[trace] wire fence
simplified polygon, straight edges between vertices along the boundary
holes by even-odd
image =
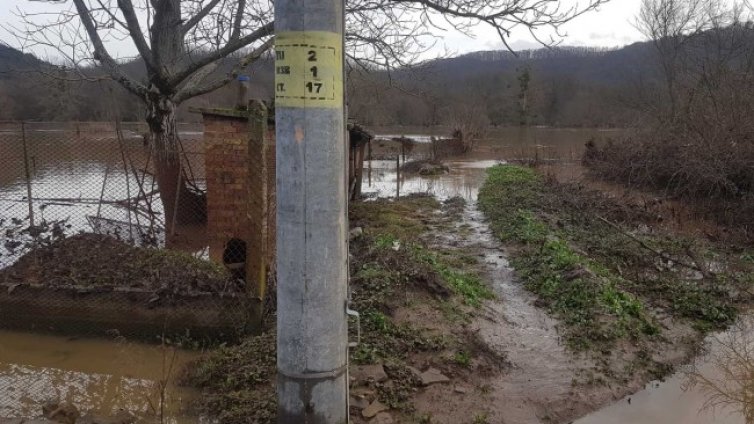
[[[259,325],[264,309],[246,282],[247,245],[244,239],[231,237],[233,232],[219,227],[224,221],[237,227],[240,223],[221,219],[237,203],[221,203],[245,195],[249,163],[255,159],[239,149],[248,132],[216,133],[210,149],[202,124],[180,124],[176,151],[155,151],[144,123],[52,123],[0,122],[0,418],[40,416],[39,406],[47,397],[69,398],[84,406],[97,397],[115,398],[100,391],[115,390],[127,407],[138,399],[139,409],[148,408],[145,396],[165,398],[154,394],[155,369],[144,378],[119,377],[115,383],[105,377],[122,365],[103,359],[104,366],[83,373],[49,367],[49,358],[34,363],[20,358],[69,348],[70,336],[100,339],[112,350],[112,342],[148,341],[154,344],[200,344],[237,339]],[[40,348],[22,354],[24,343],[40,344]],[[147,395],[133,393],[144,384]],[[208,197],[208,180],[215,190]],[[232,166],[242,170],[233,174]]]

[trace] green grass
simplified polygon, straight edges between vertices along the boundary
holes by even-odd
[[[379,385],[376,389],[378,400],[396,409],[411,412],[410,400],[419,383],[406,365],[410,355],[420,352],[428,352],[439,358],[448,358],[447,352],[457,352],[451,366],[468,367],[476,353],[460,350],[462,334],[470,305],[479,306],[484,299],[492,298],[492,293],[474,273],[466,270],[476,263],[462,252],[433,250],[423,242],[421,236],[430,230],[428,223],[440,213],[441,204],[432,198],[416,196],[394,202],[380,201],[354,204],[350,211],[353,226],[363,226],[363,234],[350,242],[351,307],[361,313],[361,343],[349,352],[352,364],[383,364],[392,384]],[[188,369],[185,382],[204,391],[200,405],[206,412],[230,424],[247,422],[250,415],[259,423],[274,423],[276,410],[274,392],[275,341],[273,333],[247,339],[239,345],[217,349]],[[436,309],[449,331],[437,333],[426,329],[424,322],[399,322],[392,313],[399,308],[408,308],[408,292],[426,306]]]
[[[685,319],[702,332],[723,328],[736,318],[738,300],[731,295],[734,287],[751,286],[751,253],[738,254],[735,259],[741,265],[737,271],[724,270],[713,277],[688,278],[689,270],[677,263],[694,263],[696,257],[718,262],[731,259],[702,240],[656,231],[633,234],[644,221],[654,219],[643,210],[636,210],[583,187],[546,181],[532,169],[519,166],[502,165],[489,169],[488,177],[479,194],[479,204],[497,237],[514,245],[512,264],[528,289],[535,293],[547,308],[565,323],[568,343],[576,349],[588,349],[596,343],[602,346],[623,338],[635,339],[655,336],[660,330],[648,312],[651,308],[666,310],[676,317]],[[656,252],[677,259],[674,267],[657,266],[661,259]]]
[[[528,289],[537,295],[550,311],[560,318],[566,326],[566,339],[571,347],[578,350],[588,349],[595,344],[610,344],[620,338],[655,334],[659,331],[646,311],[645,305],[640,299],[620,288],[619,282],[620,278],[575,250],[564,237],[562,231],[549,225],[541,218],[539,206],[545,194],[543,181],[533,170],[516,166],[495,166],[488,171],[488,177],[479,194],[480,207],[490,220],[492,229],[499,238],[520,245],[513,253],[512,264]]]
[[[453,357],[452,360],[457,364],[465,368],[469,368],[471,364],[471,357],[469,353],[463,350],[459,350],[461,351],[456,352]]]
[[[406,401],[413,392],[411,374],[403,364],[411,354],[418,352],[434,352],[440,358],[449,350],[457,352],[450,363],[464,368],[469,367],[474,354],[459,349],[463,344],[458,333],[434,333],[418,326],[423,324],[432,327],[435,323],[396,322],[391,313],[396,308],[412,308],[411,302],[437,310],[448,328],[464,326],[469,318],[469,311],[479,307],[484,300],[494,298],[493,293],[472,269],[477,265],[477,260],[459,250],[430,248],[421,237],[431,231],[428,222],[439,225],[446,221],[448,212],[433,198],[414,196],[396,202],[382,201],[355,204],[351,211],[352,226],[361,225],[364,229],[363,235],[351,241],[351,249],[354,254],[351,271],[352,307],[361,313],[362,343],[352,351],[351,361],[358,364],[382,363],[399,376],[393,389],[387,386],[378,388],[380,400],[398,409],[407,409]],[[437,217],[443,211],[443,217]]]
[[[494,293],[477,275],[470,271],[457,268],[450,265],[444,256],[435,251],[429,250],[420,245],[408,246],[412,256],[419,262],[428,264],[432,269],[440,275],[446,284],[462,297],[465,303],[474,307],[480,307],[482,300],[494,299]]]

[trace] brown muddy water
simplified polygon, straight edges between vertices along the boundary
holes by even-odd
[[[190,361],[198,357],[198,353],[154,345],[148,345],[124,341],[79,339],[4,331],[0,331],[0,417],[41,417],[41,405],[50,400],[62,400],[72,402],[83,414],[87,412],[104,416],[113,415],[122,409],[147,418],[159,416],[160,392],[158,381],[166,381],[163,421],[178,424],[198,423],[199,419],[192,415],[188,407],[197,395],[193,390],[177,385],[178,372]]]
[[[568,354],[559,344],[553,321],[533,305],[533,297],[514,281],[503,252],[494,241],[476,206],[477,193],[485,178],[485,169],[497,163],[513,160],[530,159],[577,162],[587,139],[618,135],[615,131],[532,128],[494,129],[472,154],[447,160],[451,172],[435,177],[408,175],[396,176],[395,161],[370,161],[365,165],[364,195],[384,197],[414,193],[428,193],[442,199],[459,196],[468,201],[461,223],[475,229],[477,247],[481,248],[502,301],[499,311],[490,311],[503,317],[499,327],[487,326],[479,330],[491,344],[509,352],[509,359],[518,367],[495,387],[506,393],[500,405],[524,404],[534,397],[557,396],[570,389],[570,369],[576,361],[565,362]],[[155,382],[164,378],[167,360],[173,354],[157,346],[109,340],[88,340],[0,331],[0,417],[39,416],[41,402],[53,398],[72,400],[81,410],[109,414],[121,408],[142,414],[148,412],[156,397]],[[51,149],[34,150],[39,155],[32,164],[32,186],[42,197],[97,198],[101,192],[105,170],[110,169],[108,191],[113,199],[126,197],[123,186],[124,173],[118,171],[118,160],[111,146],[89,147],[82,151],[81,143],[71,142],[57,147],[60,151],[51,157]],[[680,373],[664,381],[649,383],[646,389],[606,407],[577,422],[581,424],[612,423],[741,423],[742,419],[730,409],[719,410],[714,416],[699,414],[708,396],[697,387],[686,388],[685,374]],[[16,160],[11,167],[1,159],[19,155],[17,145],[11,149],[0,144],[0,151],[9,150],[0,159],[0,218],[24,217],[26,188],[22,168]],[[171,384],[167,391],[166,422],[190,423],[203,421],[184,411],[197,393]],[[96,207],[89,205],[58,205],[48,200],[43,212],[49,216],[69,217],[75,228],[87,229],[86,215],[96,214]],[[505,423],[537,422],[535,411],[517,408]],[[194,358],[197,353],[178,351],[175,357],[174,370]],[[382,136],[428,136],[411,129],[391,129]],[[711,377],[719,374],[713,362],[701,360],[697,368]],[[123,210],[107,210],[115,219],[124,220]],[[64,196],[55,196],[59,187],[64,189]]]
[[[753,360],[752,351],[754,347],[752,317],[744,317],[738,324],[727,331],[709,337],[706,341],[706,353],[696,358],[693,364],[688,364],[675,374],[663,381],[649,382],[644,389],[574,422],[574,424],[642,424],[651,423],[674,424],[747,424],[741,409],[746,401],[751,407],[747,385],[751,384],[751,373],[745,369],[750,367]],[[703,379],[708,379],[711,384],[707,385],[699,382]]]
[[[41,417],[41,405],[50,400],[68,400],[83,413],[90,412],[106,416],[123,409],[148,418],[160,410],[160,393],[165,394],[162,415],[166,423],[193,423],[201,421],[186,408],[197,395],[193,391],[175,384],[179,370],[199,353],[116,339],[81,339],[0,330],[0,417]],[[152,178],[141,171],[147,162],[141,137],[136,131],[124,131],[123,149],[112,131],[78,133],[47,125],[30,124],[24,138],[15,128],[0,130],[0,232],[4,236],[28,225],[29,190],[37,224],[42,220],[66,220],[68,233],[94,230],[92,218],[99,217],[118,223],[136,222],[137,218],[114,202],[137,194],[134,172],[124,167],[124,153],[150,189]],[[200,133],[183,131],[182,138],[198,184],[202,184],[203,166]],[[0,268],[10,265],[21,256],[23,250],[7,248],[0,239]],[[165,390],[157,389],[159,381],[167,381]],[[157,198],[154,204],[157,214],[162,211]],[[107,203],[98,205],[100,198]]]

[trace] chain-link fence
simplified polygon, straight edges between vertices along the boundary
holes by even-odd
[[[68,337],[98,337],[104,352],[111,352],[116,339],[128,352],[131,341],[190,343],[235,339],[259,323],[261,306],[246,283],[247,246],[244,238],[234,238],[217,225],[233,206],[225,201],[245,194],[249,188],[228,167],[246,169],[254,157],[240,155],[235,147],[245,131],[238,131],[237,137],[215,137],[214,144],[225,143],[224,154],[237,162],[228,162],[208,147],[202,124],[179,125],[176,149],[168,149],[150,141],[146,125],[139,123],[15,123],[0,123],[0,417],[39,416],[39,403],[49,397],[67,398],[85,404],[100,391],[114,390],[130,403],[145,396],[128,394],[141,379],[118,377],[116,387],[105,377],[120,366],[111,361],[89,373],[48,367],[50,360],[22,361],[23,343],[37,343],[43,351],[76,349]],[[141,352],[132,355],[140,363],[152,354],[153,362],[160,362],[159,354]],[[208,180],[216,189],[208,196]],[[159,382],[154,370],[148,377]],[[220,246],[210,247],[221,236]],[[150,384],[149,396],[155,395]]]

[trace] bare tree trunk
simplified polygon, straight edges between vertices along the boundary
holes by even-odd
[[[182,168],[181,153],[175,117],[176,104],[164,96],[151,96],[146,99],[147,107],[146,119],[150,130],[150,141],[154,146],[153,150],[155,169],[155,174],[165,217],[165,229],[173,228],[173,220],[178,225],[206,223],[206,196],[190,190],[187,185],[185,176],[181,178]]]

